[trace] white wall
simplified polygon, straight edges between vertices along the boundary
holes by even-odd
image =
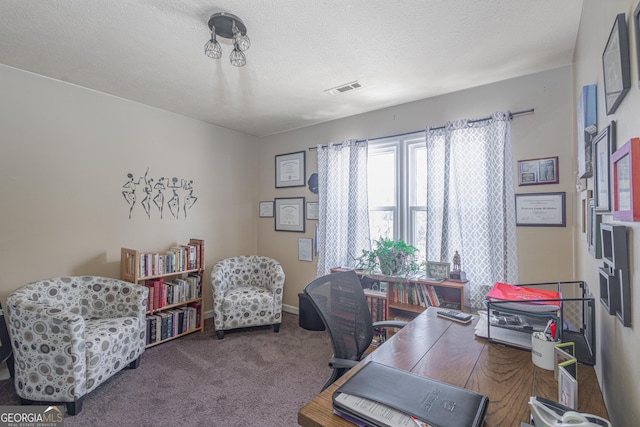
[[[276,197],[303,196],[310,200],[318,200],[307,188],[274,189],[274,155],[303,150],[332,141],[337,142],[350,138],[374,138],[423,129],[427,126],[437,126],[451,120],[486,117],[496,111],[519,111],[534,108],[536,113],[515,118],[511,123],[515,174],[515,160],[559,156],[560,184],[516,188],[516,193],[554,191],[567,192],[567,226],[562,228],[519,227],[517,231],[518,239],[520,282],[533,282],[556,280],[572,280],[574,272],[573,252],[575,179],[573,173],[573,128],[572,69],[568,66],[528,76],[368,113],[259,139],[259,200],[271,200]],[[258,248],[260,253],[274,257],[282,262],[287,276],[287,285],[285,289],[285,304],[297,305],[297,294],[315,277],[316,258],[313,263],[297,261],[297,242],[299,237],[312,237],[312,227],[318,221],[307,221],[307,233],[274,232],[273,219],[262,219],[258,223]],[[308,150],[307,155],[307,175],[317,170],[316,150]]]
[[[618,147],[633,137],[640,136],[638,113],[640,109],[640,92],[638,88],[638,71],[634,26],[632,16],[638,0],[585,0],[574,57],[574,105],[577,105],[579,94],[584,85],[597,84],[598,131],[602,130],[611,120],[616,121]],[[637,425],[640,418],[640,370],[637,365],[640,352],[640,333],[637,328],[640,323],[640,306],[639,277],[634,272],[634,266],[640,266],[640,254],[635,249],[640,228],[637,223],[612,221],[612,215],[603,215],[603,221],[627,226],[629,233],[629,251],[631,262],[632,327],[626,328],[613,316],[607,314],[604,308],[599,303],[597,308],[598,350],[598,362],[597,369],[611,419],[617,427]],[[629,31],[632,87],[614,114],[607,116],[604,100],[602,54],[617,14],[625,12]],[[598,269],[603,263],[589,255],[586,241],[576,237],[576,258],[577,276],[593,284],[592,288],[599,299],[598,278]],[[589,188],[593,190],[593,182],[589,179]]]
[[[0,297],[3,302],[11,291],[30,281],[63,275],[101,275],[119,278],[121,246],[148,251],[163,251],[175,244],[184,244],[191,238],[205,239],[207,268],[204,291],[206,311],[212,307],[208,275],[215,260],[242,253],[255,253],[257,246],[255,209],[257,168],[256,138],[143,105],[0,65],[0,243]],[[198,199],[185,218],[174,219],[165,207],[162,220],[153,208],[151,220],[138,204],[129,220],[129,208],[121,192],[130,172],[137,178],[144,175],[148,166],[150,178],[175,177],[193,180],[194,194]],[[145,195],[140,186],[137,192],[139,203]]]

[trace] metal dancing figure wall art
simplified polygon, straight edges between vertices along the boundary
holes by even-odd
[[[166,204],[172,216],[178,220],[181,209],[185,219],[187,218],[187,211],[193,207],[198,198],[194,195],[193,180],[175,177],[170,178],[162,177],[156,180],[149,176],[149,169],[148,167],[144,175],[136,180],[133,173],[127,173],[127,180],[123,186],[122,194],[129,207],[129,219],[131,219],[134,208],[137,203],[142,206],[149,220],[152,216],[152,211],[158,210],[161,219],[163,219],[163,213],[165,204],[165,191],[170,189],[171,193],[166,195],[171,197]],[[141,188],[143,199],[138,202],[137,188]],[[152,209],[152,201],[155,208],[156,209]],[[180,202],[182,199],[182,206]]]

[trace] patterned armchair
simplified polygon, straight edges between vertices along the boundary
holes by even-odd
[[[211,274],[211,280],[214,310],[214,324],[218,339],[223,339],[225,330],[255,326],[273,325],[273,329],[277,334],[282,318],[282,301],[285,276],[281,265],[275,260],[267,257],[257,256],[239,256],[221,260],[213,268]]]
[[[145,287],[111,278],[84,276],[53,278],[27,284],[14,291],[7,299],[8,324],[15,358],[15,389],[24,404],[43,402],[66,403],[68,414],[75,415],[81,411],[83,397],[124,367],[136,368],[139,364],[139,358],[145,348],[145,315],[149,290]]]

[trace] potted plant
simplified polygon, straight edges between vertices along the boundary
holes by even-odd
[[[361,256],[356,260],[358,261],[357,268],[363,270],[363,274],[380,273],[391,276],[394,275],[407,275],[415,273],[421,269],[422,263],[418,261],[417,254],[419,251],[416,247],[409,245],[402,240],[394,240],[382,237],[374,241],[374,248],[371,250],[363,250]]]

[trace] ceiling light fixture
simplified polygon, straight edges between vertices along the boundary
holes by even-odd
[[[246,57],[244,53],[250,46],[250,40],[247,35],[246,27],[240,18],[232,14],[224,12],[219,12],[212,15],[208,21],[208,25],[211,31],[211,39],[205,44],[204,49],[206,55],[211,58],[218,59],[222,57],[222,50],[220,44],[217,40],[217,36],[227,40],[233,44],[234,48],[230,55],[230,61],[233,66],[240,67],[246,65]]]

